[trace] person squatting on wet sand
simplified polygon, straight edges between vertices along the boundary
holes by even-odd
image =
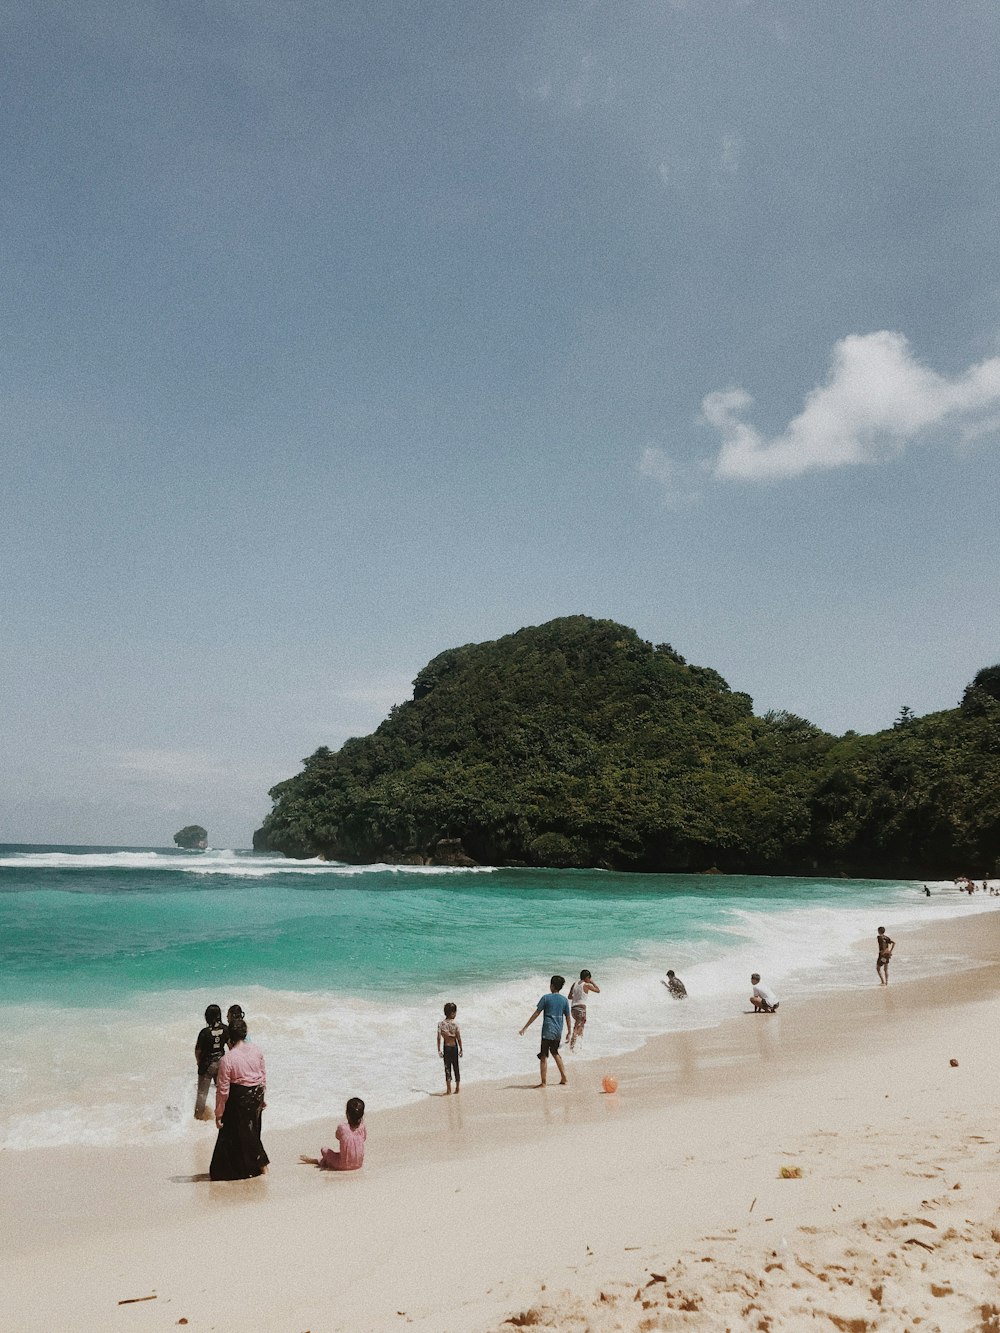
[[[219,1062],[216,1097],[216,1122],[219,1132],[209,1171],[210,1180],[232,1180],[256,1177],[266,1173],[269,1160],[261,1142],[262,1112],[266,1105],[266,1072],[263,1052],[246,1039],[246,1022],[241,1018],[234,1021],[230,1028],[230,1048]]]
[[[567,1084],[565,1068],[559,1052],[563,1019],[566,1024],[567,1036],[571,1036],[571,1012],[568,1000],[560,993],[566,979],[560,975],[553,975],[550,982],[550,993],[540,998],[534,1012],[518,1034],[523,1036],[526,1030],[541,1014],[543,1018],[540,1049],[538,1056],[540,1063],[540,1086],[547,1086],[547,1058],[551,1054],[560,1073],[560,1084]]]
[[[586,997],[588,993],[600,993],[600,987],[593,981],[591,972],[585,968],[580,974],[580,978],[571,986],[568,997],[571,1009],[571,1015],[573,1022],[573,1029],[569,1045],[570,1051],[574,1050],[578,1041],[582,1040],[587,1020],[587,1008]]]
[[[457,1007],[452,1001],[444,1004],[444,1019],[437,1023],[437,1049],[439,1057],[443,1055],[446,1086],[446,1096],[452,1093],[452,1078],[454,1078],[456,1094],[460,1092],[460,1079],[459,1058],[463,1053],[461,1033],[456,1021]]]
[[[322,1147],[317,1158],[300,1155],[300,1161],[306,1164],[315,1165],[323,1169],[337,1171],[351,1171],[360,1169],[364,1161],[367,1127],[363,1122],[365,1103],[361,1098],[353,1097],[348,1100],[345,1110],[346,1119],[339,1124],[335,1132],[339,1148]]]
[[[750,1000],[756,1012],[773,1013],[778,1009],[779,1001],[772,991],[761,982],[760,974],[753,973],[751,979],[753,989]]]
[[[221,1009],[217,1004],[211,1004],[206,1008],[204,1016],[206,1026],[201,1029],[196,1039],[195,1056],[198,1073],[198,1082],[194,1117],[200,1120],[212,1120],[214,1115],[207,1109],[207,1099],[212,1083],[216,1081],[220,1062],[225,1051],[229,1036],[229,1029],[221,1020]]]
[[[662,983],[666,986],[673,998],[678,999],[687,998],[687,990],[682,980],[676,976],[673,969],[667,971],[666,978]]]
[[[877,932],[876,941],[878,948],[878,955],[876,965],[876,971],[882,985],[888,985],[888,966],[896,943],[887,936],[885,926],[879,926]]]

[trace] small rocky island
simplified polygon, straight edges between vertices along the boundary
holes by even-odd
[[[204,827],[197,825],[190,825],[183,828],[174,834],[174,841],[177,847],[187,850],[205,850],[208,845],[208,836],[207,831]]]

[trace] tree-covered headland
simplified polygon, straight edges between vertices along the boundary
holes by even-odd
[[[349,861],[466,862],[638,870],[939,876],[994,874],[1000,861],[1000,665],[979,672],[956,708],[918,718],[904,707],[894,728],[875,734],[834,737],[789,712],[754,715],[750,696],[733,691],[713,669],[690,664],[667,644],[653,645],[617,622],[573,616],[439,654],[417,674],[412,700],[396,707],[371,736],[348,740],[336,753],[323,746],[304,761],[303,771],[272,789],[273,808],[253,840],[258,849]]]

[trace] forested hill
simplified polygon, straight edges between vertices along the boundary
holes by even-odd
[[[337,753],[322,747],[306,760],[302,772],[272,789],[273,810],[253,838],[255,848],[342,860],[590,866],[655,871],[831,872],[941,875],[993,873],[1000,858],[1000,666],[982,670],[955,709],[915,719],[904,710],[894,729],[873,735],[836,738],[791,713],[754,716],[750,696],[732,691],[717,671],[689,664],[667,644],[653,645],[616,622],[574,616],[442,653],[417,674],[412,700],[397,707],[371,736],[348,740]]]

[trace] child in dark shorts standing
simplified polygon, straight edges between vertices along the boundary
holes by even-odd
[[[454,1079],[456,1095],[460,1092],[460,1081],[459,1058],[463,1053],[461,1033],[456,1021],[457,1007],[452,1001],[444,1005],[444,1019],[437,1024],[437,1049],[439,1056],[443,1056],[446,1082],[446,1096],[452,1093],[452,1079]]]
[[[559,1052],[563,1020],[566,1024],[567,1038],[572,1035],[571,1007],[567,998],[559,993],[566,981],[562,975],[553,975],[550,982],[550,993],[540,998],[533,1014],[519,1032],[521,1036],[539,1015],[543,1015],[541,1042],[538,1058],[540,1062],[540,1086],[545,1088],[547,1081],[547,1058],[551,1053],[559,1071],[561,1084],[567,1084],[565,1068]]]

